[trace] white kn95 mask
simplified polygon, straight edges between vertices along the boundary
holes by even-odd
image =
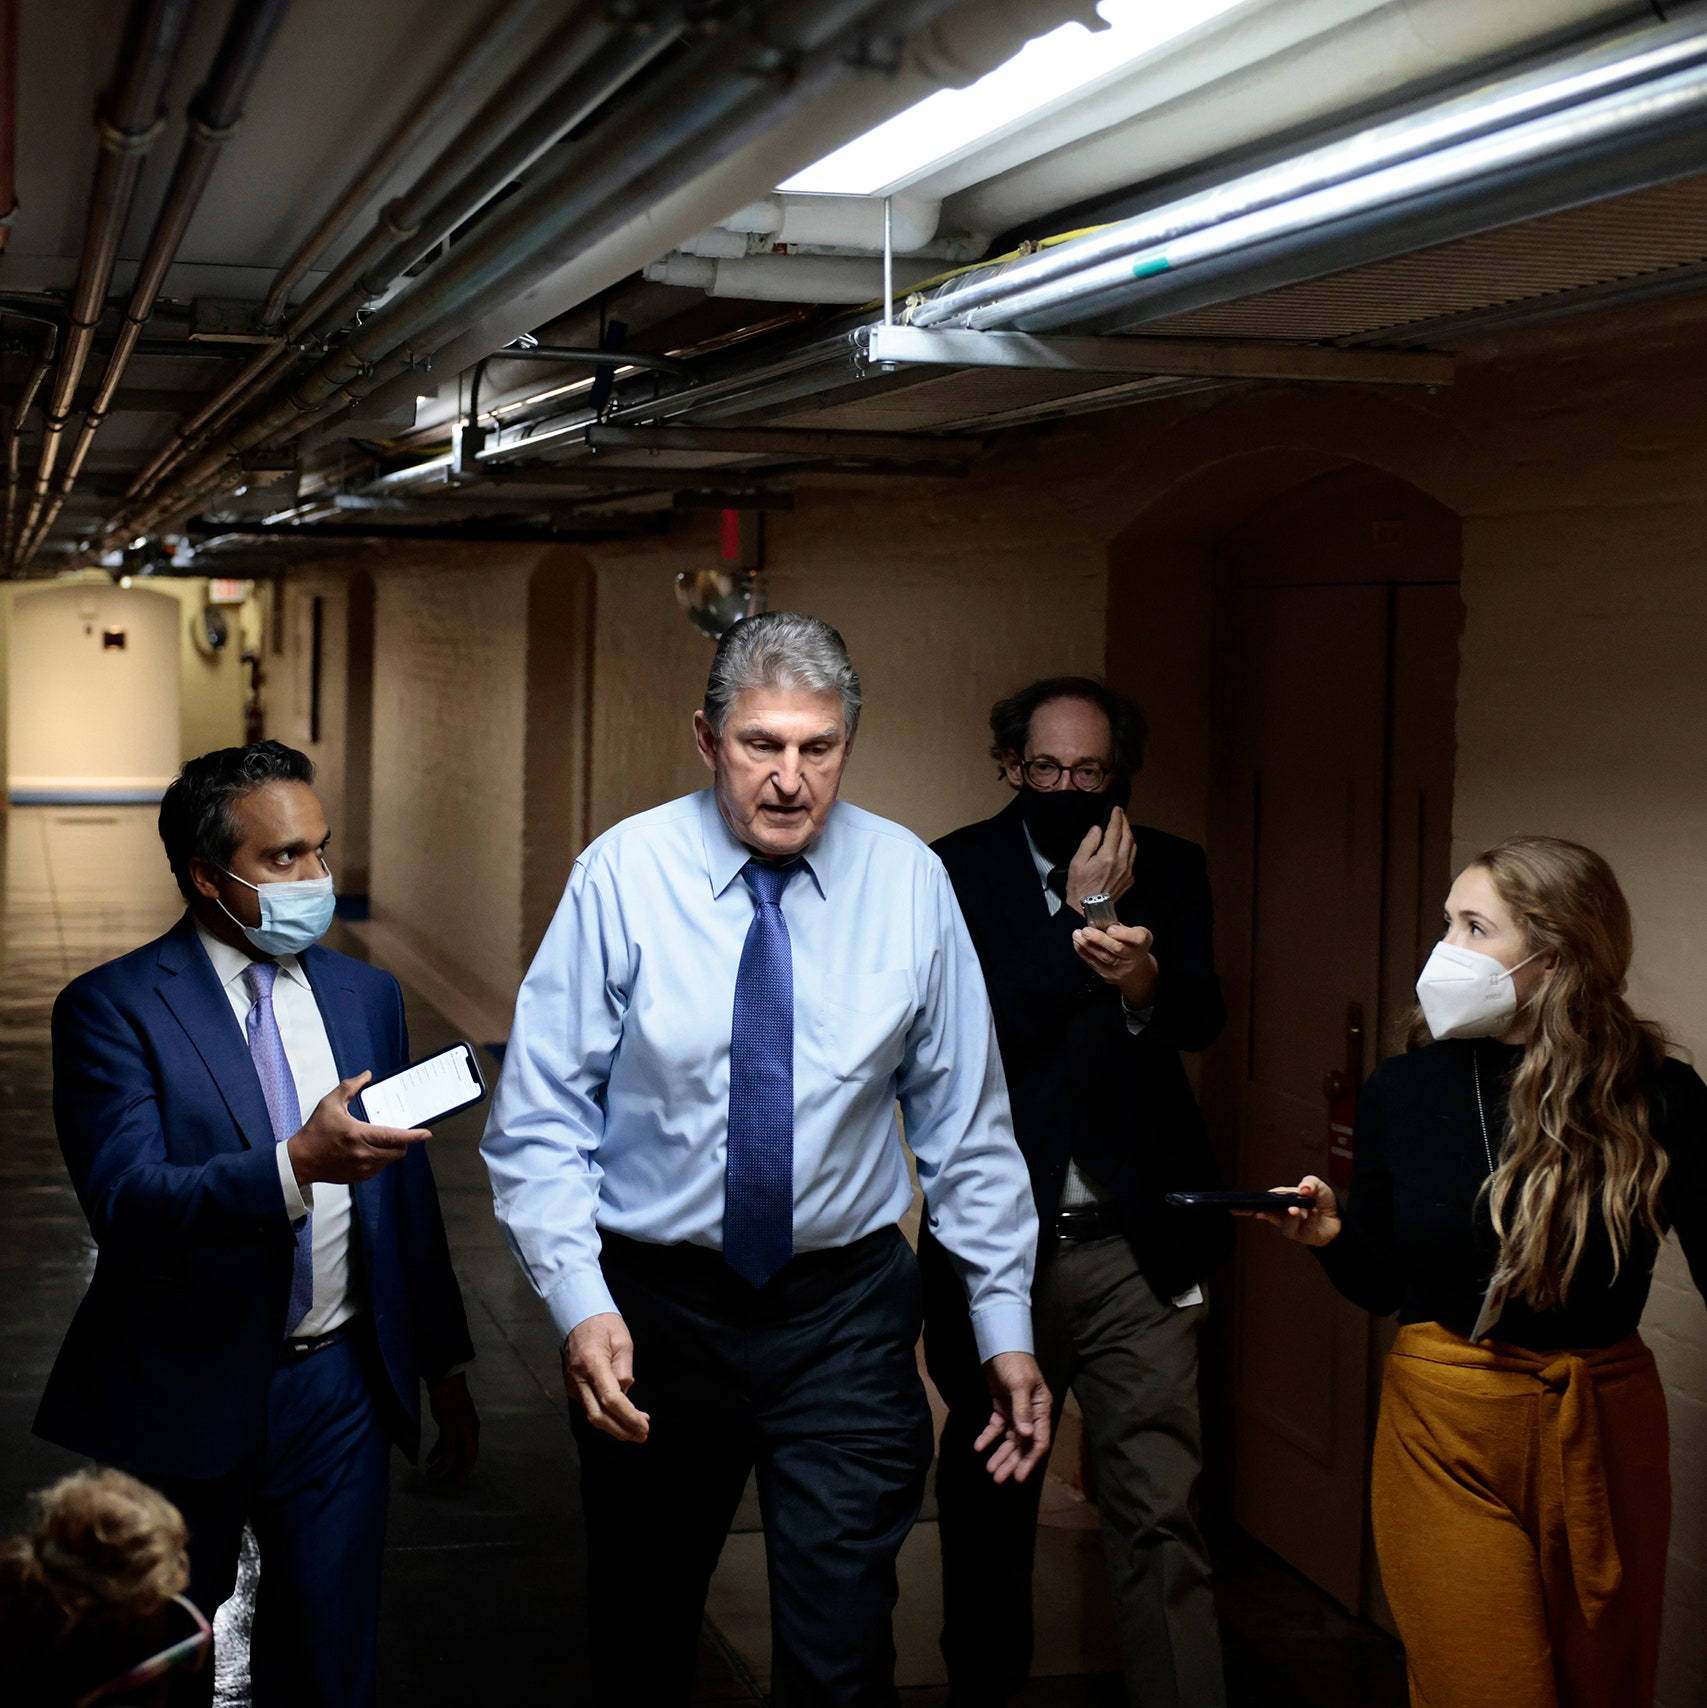
[[[1518,999],[1512,973],[1536,958],[1539,951],[1509,970],[1492,956],[1442,941],[1436,944],[1415,986],[1418,1000],[1432,1037],[1437,1041],[1497,1036],[1509,1028],[1517,1013]]]

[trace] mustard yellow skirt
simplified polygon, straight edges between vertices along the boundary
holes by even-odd
[[[1402,1328],[1387,1361],[1373,1462],[1372,1517],[1383,1581],[1406,1649],[1413,1708],[1652,1708],[1659,1646],[1670,1510],[1668,1434],[1664,1393],[1650,1352],[1637,1335],[1609,1348],[1548,1354],[1468,1341],[1430,1322]]]

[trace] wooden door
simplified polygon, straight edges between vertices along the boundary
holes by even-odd
[[[1227,606],[1215,855],[1232,1023],[1213,1075],[1239,1185],[1271,1185],[1329,1172],[1327,1079],[1338,1072],[1362,1076],[1402,1045],[1417,972],[1435,936],[1448,877],[1459,599],[1456,519],[1415,490],[1364,470],[1295,490],[1228,538],[1221,555]],[[1232,1512],[1238,1523],[1353,1610],[1382,1609],[1367,1528],[1367,1466],[1380,1366],[1392,1329],[1339,1298],[1309,1254],[1249,1225],[1241,1231],[1231,1320]]]

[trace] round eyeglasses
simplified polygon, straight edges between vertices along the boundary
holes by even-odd
[[[1048,790],[1055,788],[1064,772],[1069,772],[1073,789],[1090,792],[1100,791],[1106,787],[1112,775],[1111,769],[1099,762],[1085,761],[1069,768],[1050,757],[1041,756],[1022,761],[1022,774],[1035,789]]]

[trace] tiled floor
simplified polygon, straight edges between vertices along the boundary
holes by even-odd
[[[472,1378],[483,1420],[481,1462],[471,1489],[456,1498],[433,1497],[400,1461],[394,1483],[382,1656],[386,1703],[439,1708],[577,1700],[584,1658],[578,1609],[588,1566],[579,1542],[574,1457],[548,1319],[500,1239],[477,1149],[480,1114],[442,1122],[432,1142],[434,1163],[479,1356]],[[54,993],[76,972],[135,946],[172,924],[180,909],[146,808],[25,808],[12,810],[4,839],[4,913],[0,925],[0,1261],[0,1534],[22,1522],[25,1495],[77,1462],[32,1436],[29,1423],[51,1359],[90,1270],[93,1250],[51,1137],[47,1022]],[[1232,1702],[1239,1708],[1402,1708],[1405,1698],[1398,1648],[1236,1535],[1220,1548],[1221,1597]],[[1022,1700],[1028,1707],[1121,1703],[1094,1513],[1059,1483],[1048,1491],[1038,1570],[1038,1675]],[[768,1671],[763,1545],[749,1504],[739,1518],[715,1580],[696,1696],[700,1702],[760,1702]],[[938,1614],[935,1526],[928,1509],[904,1551],[897,1632],[903,1700],[922,1705],[946,1700],[934,1637]],[[406,988],[415,1052],[424,1053],[457,1035],[439,1013]],[[245,1699],[239,1672],[226,1699],[235,1707]],[[362,953],[347,932],[334,945]]]

